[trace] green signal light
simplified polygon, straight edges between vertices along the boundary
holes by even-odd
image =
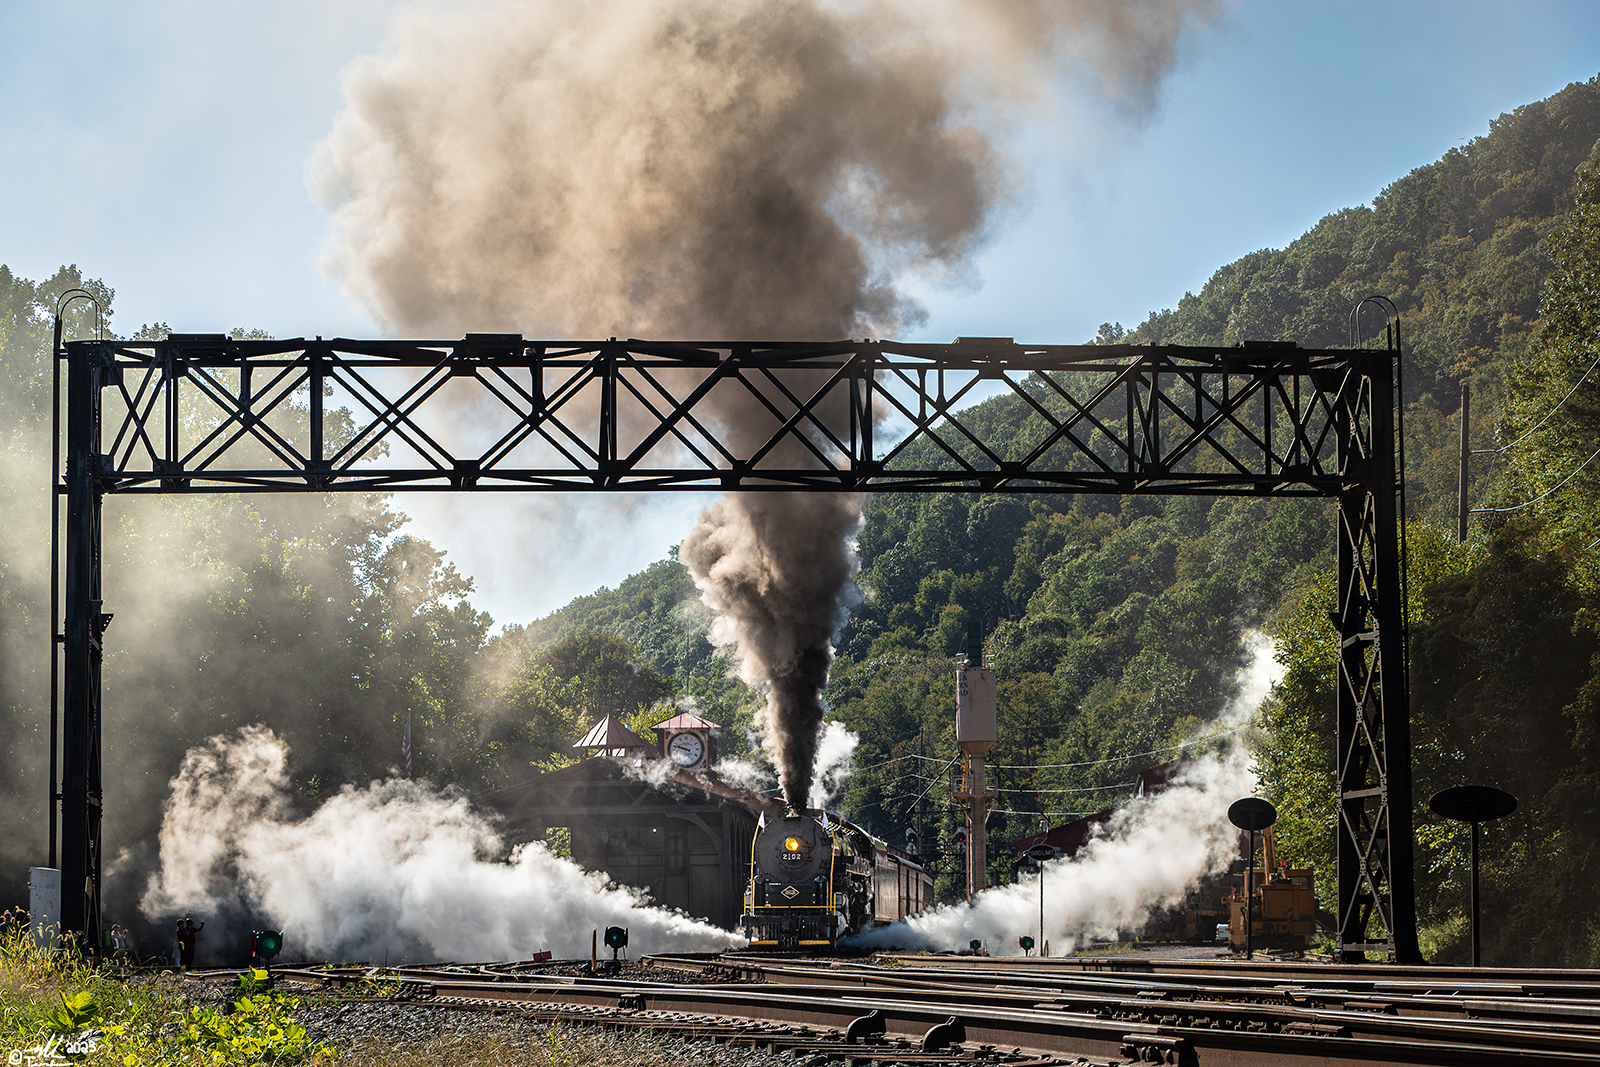
[[[1022,935],[1019,939],[1020,946],[1026,950],[1030,950],[1034,947],[1035,939],[1028,935]]]
[[[604,935],[604,942],[607,947],[615,950],[624,947],[628,944],[628,933],[624,928],[612,926],[606,928]]]
[[[283,945],[283,936],[280,931],[266,930],[254,932],[255,954],[265,959],[269,959],[276,956],[281,952]]]

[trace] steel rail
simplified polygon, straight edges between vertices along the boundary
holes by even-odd
[[[576,981],[569,983],[510,983],[487,986],[453,982],[434,983],[435,997],[457,993],[480,997],[621,1006],[670,1012],[700,1012],[844,1028],[856,1019],[877,1011],[888,1032],[912,1038],[952,1016],[962,1023],[968,1040],[998,1046],[1093,1057],[1116,1057],[1134,1039],[1162,1039],[1178,1051],[1192,1051],[1195,1063],[1250,1067],[1266,1064],[1523,1064],[1532,1052],[1552,1063],[1593,1063],[1600,1054],[1600,1036],[1427,1020],[1402,1020],[1366,1012],[1271,1012],[1254,1005],[1190,1005],[1189,1016],[1206,1016],[1200,1026],[1178,1015],[1169,1022],[1151,1022],[996,995],[978,999],[966,990],[935,998],[930,991],[866,991],[846,995],[827,987],[788,986],[768,993],[746,987],[685,986]],[[1281,1027],[1276,1033],[1266,1030],[1273,1021]]]
[[[1322,1010],[1354,1010],[1420,1016],[1562,1022],[1582,1027],[1600,1028],[1600,973],[1501,969],[1490,977],[1436,969],[1411,981],[1372,981],[1366,968],[1300,967],[1293,981],[1265,985],[1250,976],[1213,969],[1193,977],[1167,971],[1154,975],[1129,969],[1113,976],[1094,971],[1050,974],[1024,970],[984,969],[984,960],[967,959],[974,965],[954,978],[951,968],[897,965],[891,969],[837,962],[824,966],[791,960],[729,963],[679,957],[647,956],[665,967],[695,969],[774,984],[817,982],[912,988],[952,988],[991,989],[997,977],[1007,989],[1029,988],[1039,997],[1069,993],[1085,998],[1133,995],[1147,1005],[1179,1007],[1200,1001],[1233,998],[1259,1004],[1282,1004]],[[1515,981],[1529,976],[1556,977],[1572,974],[1580,976],[1578,982]]]
[[[935,982],[912,979],[863,986],[863,974],[851,974],[849,989],[837,982],[767,986],[744,984],[715,985],[565,977],[486,981],[452,970],[407,967],[404,975],[413,988],[434,1000],[456,997],[722,1015],[842,1029],[875,1010],[889,1033],[910,1039],[952,1016],[964,1026],[967,1040],[995,1046],[1113,1060],[1128,1048],[1162,1048],[1195,1065],[1324,1064],[1524,1064],[1532,1054],[1549,1063],[1595,1062],[1600,1056],[1600,1026],[1390,1015],[1375,1011],[1320,1008],[1246,1000],[1176,1002],[1133,997],[1125,984],[1107,990],[1104,979],[1085,976],[1095,988],[1082,996],[1044,995],[1037,988],[973,988],[969,981]],[[1261,996],[1283,998],[1285,990],[1262,987]],[[325,980],[357,980],[356,976],[320,973]]]
[[[1600,988],[1600,970],[1584,969],[1487,967],[1474,968],[1380,963],[1348,964],[1263,958],[1252,960],[1162,960],[1133,954],[1048,957],[995,956],[987,957],[881,952],[872,959],[894,966],[959,969],[968,972],[985,969],[997,973],[1078,971],[1095,972],[1215,974],[1297,977],[1309,975],[1357,979],[1419,979],[1436,983],[1497,981],[1522,985],[1554,983]],[[754,963],[794,963],[794,959],[746,953],[733,955],[674,956],[685,961],[697,958],[749,960]]]
[[[1113,967],[1099,967],[1091,957],[1081,969],[1072,966],[1073,960],[1043,961],[1019,958],[925,957],[897,956],[888,971],[865,965],[832,962],[826,972],[837,976],[856,967],[869,974],[946,976],[957,969],[964,977],[1052,986],[1065,982],[1080,983],[1083,976],[1095,976],[1110,982],[1138,982],[1145,988],[1249,987],[1271,979],[1280,988],[1313,990],[1324,988],[1346,993],[1413,995],[1421,989],[1435,996],[1515,994],[1539,998],[1568,997],[1600,1003],[1600,970],[1417,968],[1371,964],[1344,966],[1333,964],[1262,964],[1258,962],[1148,961]],[[773,975],[783,972],[812,973],[818,968],[793,960],[741,960],[737,963],[711,964]],[[677,960],[683,966],[695,966],[697,961],[682,957],[654,956],[660,961]],[[1037,967],[1041,961],[1055,966]]]
[[[1057,1067],[1066,1061],[1013,1049],[1009,1052],[963,1041],[948,1045],[937,1051],[924,1051],[910,1039],[876,1037],[853,1040],[831,1028],[812,1028],[729,1016],[503,1000],[489,998],[448,996],[425,1001],[426,1006],[451,1010],[505,1014],[538,1021],[629,1030],[644,1030],[733,1046],[749,1046],[774,1052],[787,1051],[791,1057],[821,1054],[830,1061],[841,1061],[849,1067],[869,1067],[876,1064],[916,1064],[981,1063],[1022,1067]],[[419,1002],[409,998],[377,997],[342,997],[340,1003],[391,1004]],[[1096,1066],[1078,1058],[1074,1063],[1088,1067],[1114,1067],[1111,1060]]]
[[[1575,1034],[1600,1034],[1600,1002],[1593,999],[1550,1000],[1544,997],[1532,998],[1465,999],[1453,994],[1403,995],[1374,1000],[1327,982],[1324,989],[1299,986],[1196,987],[1170,981],[1157,983],[1098,979],[1080,980],[1043,986],[1013,980],[1001,987],[933,980],[916,972],[873,975],[845,971],[826,974],[833,984],[886,989],[920,990],[936,995],[960,989],[962,997],[996,997],[995,989],[1006,990],[1005,999],[1016,999],[1025,989],[1029,1001],[1081,1007],[1092,1010],[1159,1015],[1188,1009],[1261,1008],[1270,1017],[1278,1007],[1304,1011],[1338,1012],[1348,1010],[1397,1014],[1403,1009],[1419,1017],[1475,1018],[1488,1011],[1507,1018],[1556,1016],[1566,1021]],[[763,968],[761,980],[768,984],[816,984],[823,975],[800,968]],[[1507,992],[1505,987],[1496,985],[1476,992]],[[673,967],[671,960],[661,959],[661,966]]]

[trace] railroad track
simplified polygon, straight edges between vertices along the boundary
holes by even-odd
[[[623,1027],[646,1026],[715,1040],[784,1049],[806,1063],[981,1062],[1039,1065],[1160,1063],[1198,1067],[1420,1064],[1467,1065],[1600,1063],[1600,972],[1322,965],[1263,961],[1251,963],[1151,961],[1126,957],[1050,959],[884,956],[868,961],[812,961],[731,953],[718,956],[646,956],[634,973],[618,978],[558,975],[563,962],[403,968],[382,972],[402,996],[442,1007],[528,1012],[543,1020]],[[359,968],[280,969],[284,976],[347,986],[377,973]]]

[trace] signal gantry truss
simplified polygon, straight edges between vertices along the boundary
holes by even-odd
[[[62,804],[63,925],[99,943],[100,802],[101,509],[105,495],[333,491],[617,492],[677,490],[1163,494],[1327,497],[1338,502],[1340,684],[1338,701],[1340,941],[1349,956],[1376,950],[1415,960],[1408,733],[1399,592],[1392,401],[1394,350],[1305,350],[1291,344],[1250,342],[1238,347],[1022,345],[1003,338],[971,338],[944,346],[887,341],[771,342],[534,341],[514,335],[469,335],[457,341],[254,340],[179,334],[155,341],[74,341],[57,353],[67,366],[67,463],[56,492],[66,499]],[[989,397],[1016,408],[1025,419],[993,419]]]

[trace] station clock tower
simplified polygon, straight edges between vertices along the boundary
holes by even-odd
[[[716,761],[714,731],[721,730],[720,726],[689,712],[683,712],[655,726],[659,749],[663,757],[670,760],[679,768],[698,775],[706,774]]]

